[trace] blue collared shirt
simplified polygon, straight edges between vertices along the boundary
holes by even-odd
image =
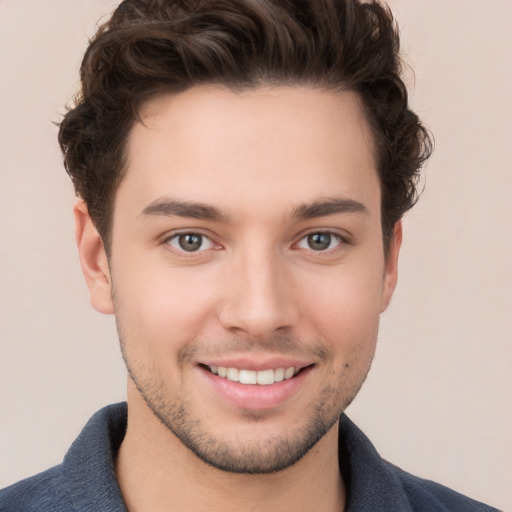
[[[114,468],[115,457],[126,431],[127,409],[125,402],[103,408],[91,418],[69,450],[61,464],[30,478],[23,480],[0,491],[0,512],[127,512],[117,481]],[[340,419],[339,438],[339,451],[340,469],[346,483],[347,499],[345,512],[490,512],[496,509],[475,501],[443,486],[411,475],[382,459],[369,440],[344,414]]]

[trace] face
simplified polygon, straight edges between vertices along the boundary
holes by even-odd
[[[130,411],[145,407],[168,428],[168,433],[214,467],[235,472],[266,472],[280,470],[296,462],[330,430],[336,428],[338,417],[358,391],[368,372],[375,349],[379,315],[387,305],[395,284],[398,243],[392,244],[388,258],[384,259],[380,211],[380,192],[370,135],[357,94],[350,92],[327,92],[312,88],[282,87],[237,93],[218,87],[197,87],[180,94],[157,98],[144,105],[141,123],[135,124],[129,137],[127,171],[116,196],[109,267],[103,285],[90,285],[92,302],[101,311],[115,310],[123,354],[136,391]]]

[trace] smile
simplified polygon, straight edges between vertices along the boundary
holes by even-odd
[[[291,367],[262,370],[258,371],[252,370],[240,369],[232,367],[210,366],[205,366],[209,371],[214,374],[231,381],[243,384],[256,385],[269,385],[293,378],[300,370],[300,368]]]

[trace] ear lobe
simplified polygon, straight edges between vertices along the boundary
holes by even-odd
[[[89,215],[87,206],[82,199],[78,199],[73,210],[75,222],[75,237],[78,249],[81,266],[89,291],[91,304],[98,311],[105,314],[114,314],[114,309],[111,294],[111,279],[107,256],[101,238],[92,221]]]
[[[402,224],[400,220],[394,225],[393,235],[391,239],[385,264],[385,268],[381,300],[381,313],[386,310],[390,302],[397,283],[398,273],[398,260],[402,239]]]

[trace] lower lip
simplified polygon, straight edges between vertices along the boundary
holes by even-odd
[[[208,380],[216,392],[216,393],[236,407],[249,410],[258,410],[271,409],[281,405],[298,394],[306,378],[312,370],[311,366],[303,369],[293,378],[269,385],[248,385],[226,379],[213,374],[206,369],[200,368],[201,371]]]

